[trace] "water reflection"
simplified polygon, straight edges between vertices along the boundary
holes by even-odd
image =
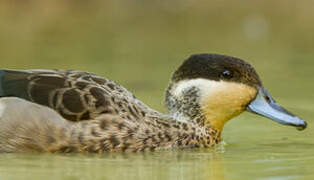
[[[11,179],[19,179],[22,177],[26,179],[42,178],[47,179],[119,179],[138,180],[142,179],[157,180],[163,179],[180,180],[187,180],[194,179],[199,180],[212,179],[216,180],[235,179],[269,179],[274,180],[289,179],[303,179],[307,176],[314,177],[312,171],[314,158],[312,151],[314,144],[308,143],[296,143],[292,141],[281,140],[281,142],[275,143],[257,143],[249,145],[247,144],[228,144],[215,149],[175,150],[139,153],[110,153],[102,155],[86,154],[0,154],[0,178]]]
[[[209,150],[190,150],[168,151],[155,152],[151,153],[130,154],[112,153],[104,155],[81,155],[83,154],[60,155],[42,154],[44,155],[27,154],[4,154],[0,155],[0,177],[6,177],[6,179],[14,179],[22,176],[19,174],[22,173],[25,179],[45,177],[45,179],[59,179],[62,177],[68,179],[78,178],[81,179],[87,179],[91,178],[96,179],[127,179],[131,180],[140,179],[148,179],[152,180],[167,179],[181,180],[188,179],[209,179],[224,180],[224,164],[221,151]],[[46,176],[49,172],[49,177]]]

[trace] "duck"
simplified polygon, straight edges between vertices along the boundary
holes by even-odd
[[[92,73],[70,70],[51,70],[45,69],[23,70],[14,70],[4,69],[0,71],[0,152],[22,152],[74,153],[137,152],[152,151],[164,149],[207,148],[214,147],[222,141],[221,136],[224,124],[245,111],[251,112],[273,120],[281,124],[293,126],[300,130],[304,130],[307,126],[306,121],[294,115],[276,103],[270,94],[264,87],[257,73],[253,67],[242,59],[225,55],[207,53],[190,55],[173,73],[168,87],[165,92],[165,102],[168,112],[163,114],[151,108],[122,86],[115,82]]]

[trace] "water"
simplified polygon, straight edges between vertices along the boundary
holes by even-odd
[[[229,142],[225,145],[220,145],[214,149],[176,150],[163,151],[148,153],[131,153],[127,154],[113,153],[102,155],[74,154],[60,154],[56,155],[50,154],[4,154],[0,155],[0,177],[7,179],[85,179],[150,179],[154,180],[163,179],[215,179],[219,180],[230,179],[259,179],[263,180],[312,179],[314,176],[312,163],[314,159],[312,150],[314,145],[310,140],[305,142],[304,137],[291,130],[289,133],[284,133],[278,128],[272,128],[272,132],[268,131],[263,131],[255,133],[244,131],[247,135],[239,136],[234,132],[225,137]],[[271,136],[264,135],[265,133],[272,134]]]
[[[229,122],[223,132],[224,144],[212,149],[174,150],[145,153],[111,153],[102,155],[80,154],[0,154],[0,179],[123,179],[134,180],[145,179],[157,180],[161,179],[182,180],[194,179],[233,180],[287,180],[314,179],[314,131],[313,127],[314,105],[314,74],[313,70],[314,60],[314,40],[313,36],[314,24],[313,1],[261,1],[257,2],[245,1],[178,1],[149,3],[140,0],[134,1],[121,0],[112,2],[108,1],[87,3],[83,1],[72,2],[54,1],[0,2],[0,66],[4,68],[52,68],[77,69],[93,72],[117,81],[133,92],[144,102],[158,110],[165,111],[162,104],[163,92],[167,85],[171,72],[188,56],[193,53],[212,52],[233,55],[245,59],[256,67],[267,89],[280,104],[306,120],[310,126],[302,133],[294,128],[280,125],[272,121],[249,113],[245,113]]]

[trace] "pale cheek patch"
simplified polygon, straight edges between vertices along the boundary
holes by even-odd
[[[218,129],[222,129],[223,126],[227,121],[243,112],[245,109],[247,104],[256,96],[257,90],[254,88],[244,84],[229,82],[220,81],[215,83],[215,88],[210,89],[203,93],[202,102],[202,109],[206,117],[206,121],[211,125],[216,127]]]
[[[192,87],[196,87],[200,89],[201,93],[209,91],[214,88],[215,88],[217,81],[215,81],[204,79],[199,78],[199,79],[188,80],[179,82],[174,89],[173,94],[174,96],[179,97],[181,96],[185,89],[188,89]]]
[[[221,130],[225,122],[238,115],[245,110],[247,104],[256,96],[257,90],[254,88],[244,84],[232,82],[218,81],[211,80],[199,78],[199,79],[188,80],[180,82],[175,86],[172,92],[174,96],[178,97],[182,97],[184,90],[188,89],[192,87],[197,87],[200,92],[200,98],[199,96],[202,111],[206,118],[205,123],[209,124],[214,127],[218,130]]]

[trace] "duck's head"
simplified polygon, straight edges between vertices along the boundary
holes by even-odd
[[[264,87],[258,75],[252,66],[240,59],[224,55],[210,54],[193,55],[185,61],[174,73],[170,84],[166,94],[166,103],[171,114],[179,121],[186,121],[193,120],[202,125],[208,125],[218,130],[222,130],[223,126],[227,121],[245,111],[252,112],[264,116],[282,124],[294,126],[301,130],[305,129],[307,125],[305,121],[292,114],[279,105],[274,100]]]

